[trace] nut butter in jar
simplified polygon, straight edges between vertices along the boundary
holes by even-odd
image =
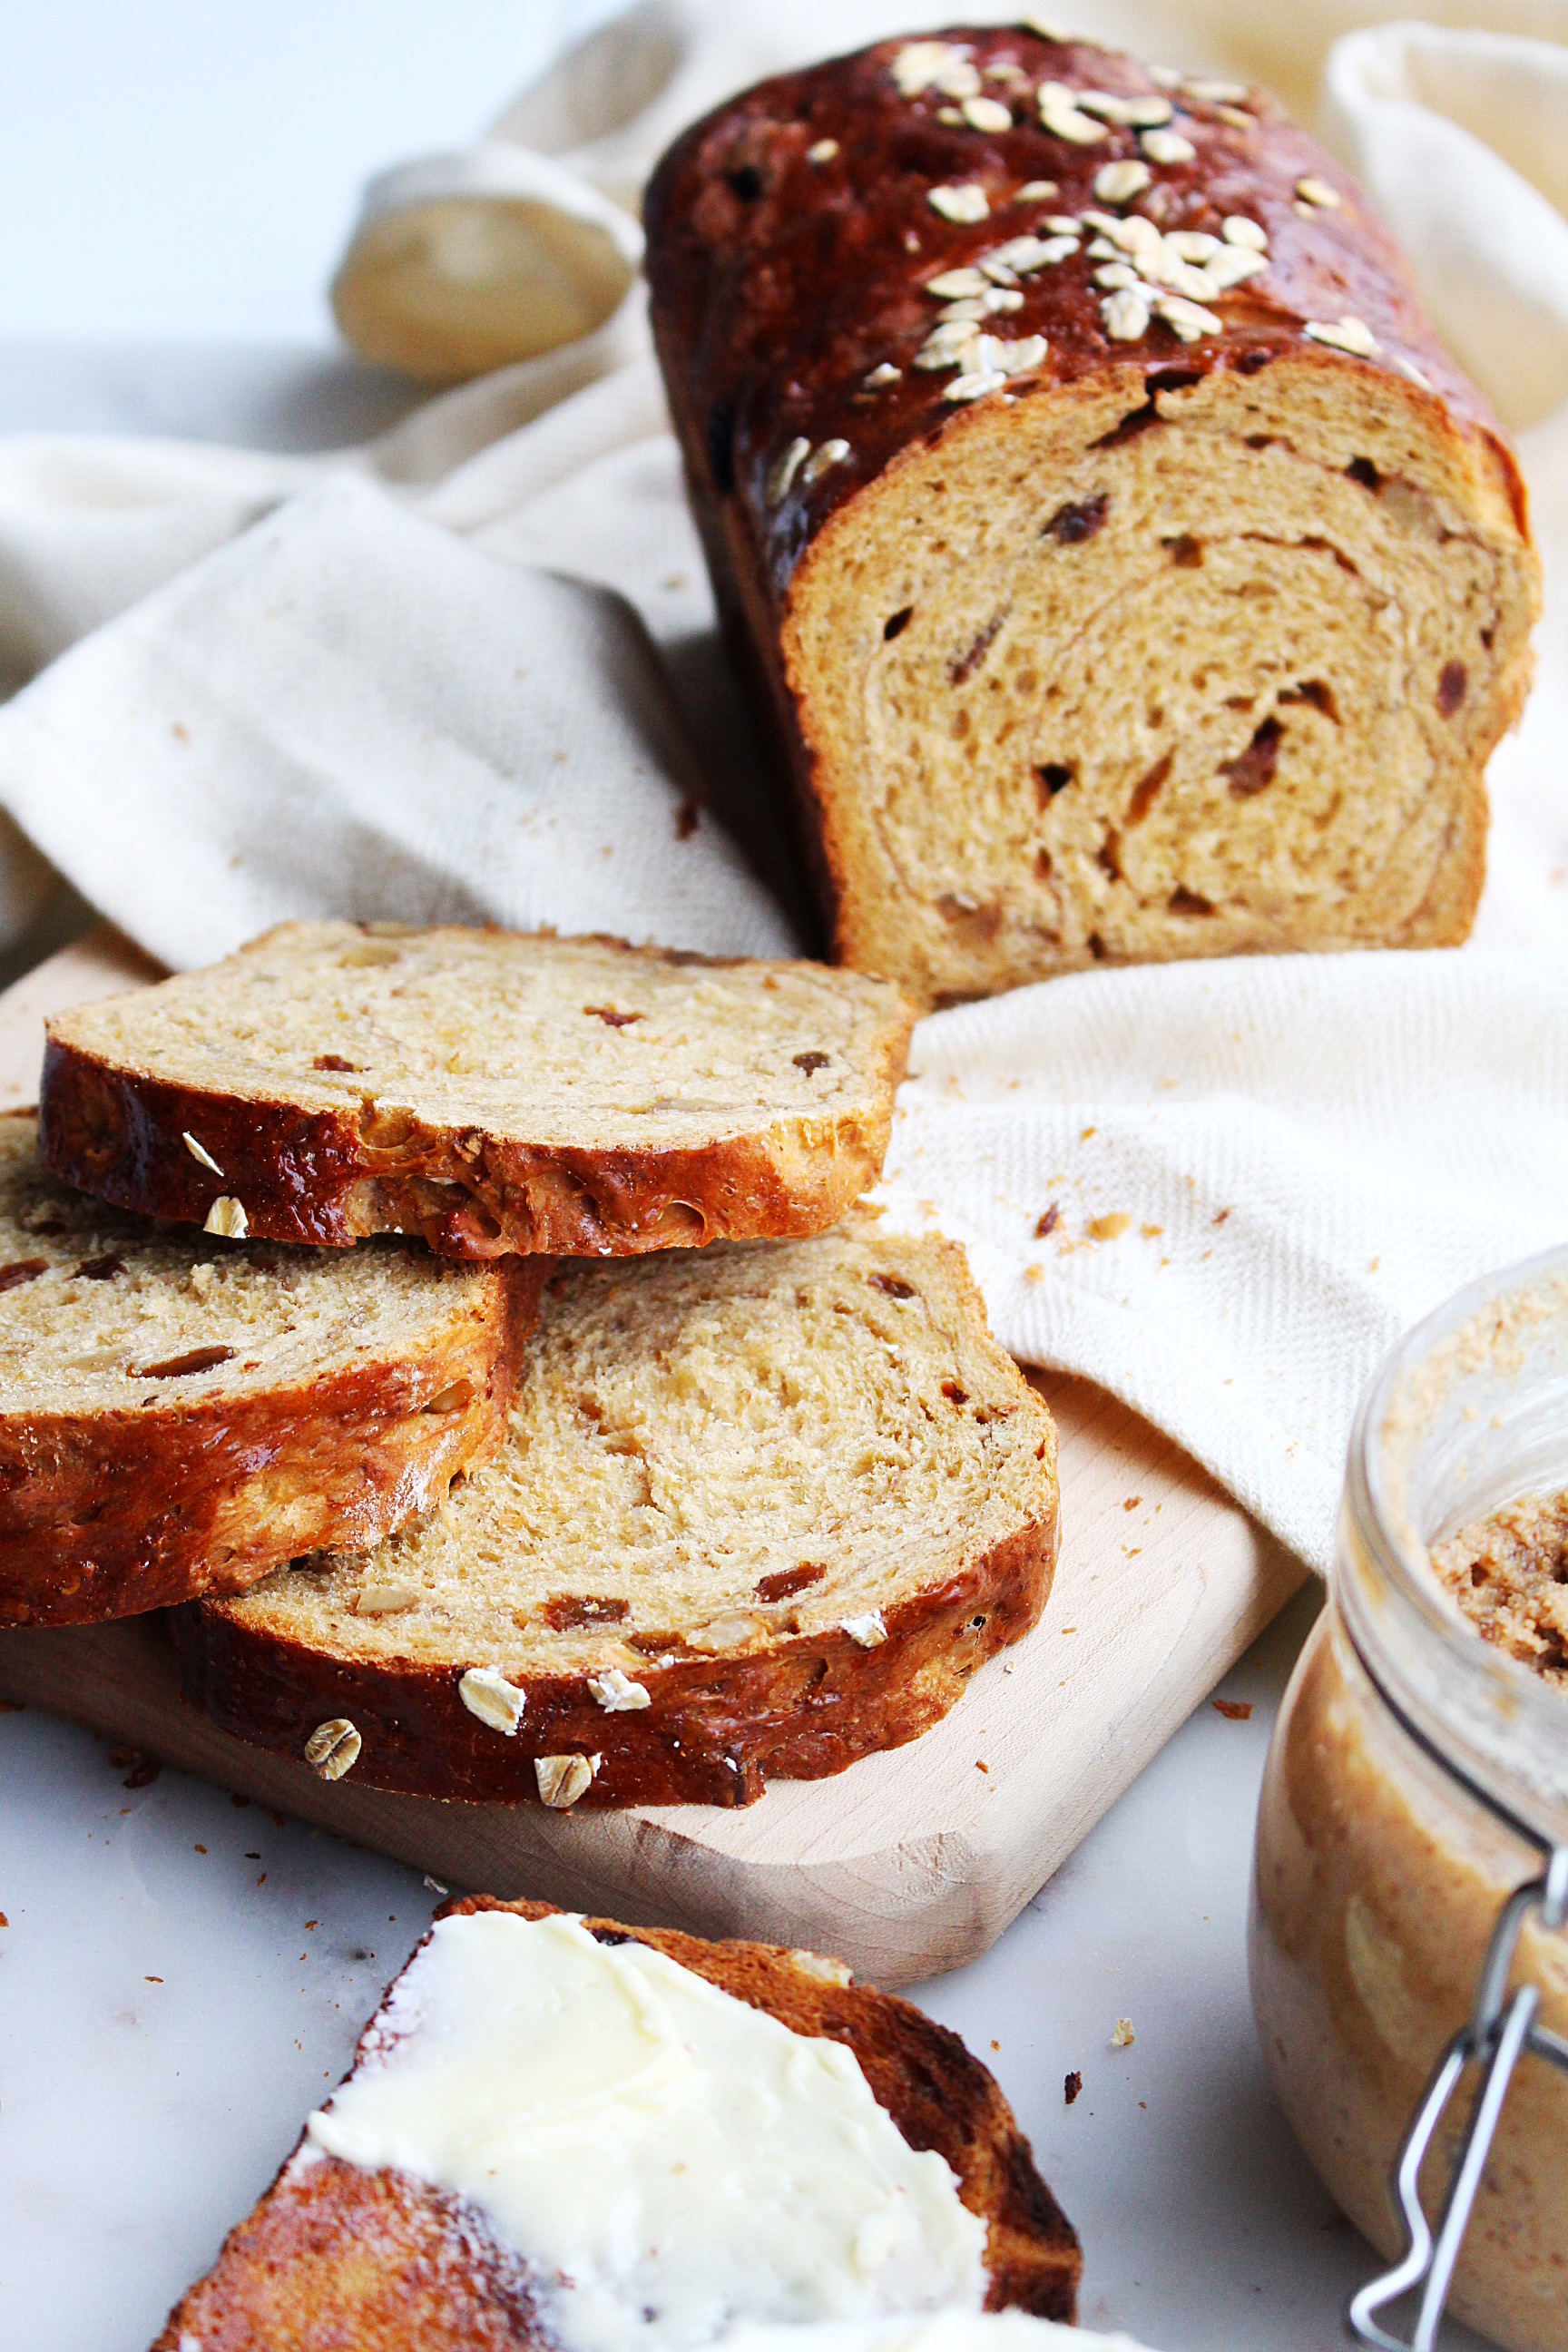
[[[1423,2232],[1404,2221],[1392,2177],[1419,2112],[1436,2123],[1425,2161],[1408,2158],[1406,2189],[1436,2230],[1504,2008],[1524,2021],[1489,2152],[1478,2125],[1474,2201],[1463,2228],[1439,2237],[1436,2271],[1459,2244],[1447,2306],[1512,2352],[1568,2352],[1568,1931],[1546,1924],[1563,1913],[1568,1844],[1568,1249],[1472,1286],[1418,1328],[1386,1360],[1363,1401],[1351,1445],[1331,1596],[1291,1678],[1270,1751],[1260,1806],[1250,1937],[1251,1990],[1267,2065],[1302,2148],[1345,2213],[1391,2262]],[[1373,2321],[1357,2302],[1352,2322],[1366,2342],[1386,2341],[1395,2308]],[[1499,1931],[1509,1898],[1532,1881],[1538,1895],[1521,1897]],[[1440,2306],[1445,2281],[1432,2280],[1427,2300]]]

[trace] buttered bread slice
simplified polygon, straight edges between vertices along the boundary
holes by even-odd
[[[916,1737],[949,1710],[977,1666],[1038,1618],[1055,1564],[1058,1504],[1054,1426],[1045,1406],[994,1340],[962,1250],[938,1238],[897,1236],[862,1211],[825,1236],[784,1245],[727,1244],[619,1265],[562,1267],[527,1344],[505,1444],[436,1517],[360,1558],[330,1557],[277,1574],[242,1600],[200,1604],[179,1619],[187,1696],[239,1738],[294,1754],[353,1753],[356,1780],[437,1798],[597,1804],[752,1801],[769,1778],[816,1778]]]
[[[646,1930],[477,1896],[438,1917],[363,2036],[352,2074],[307,2128],[273,2185],[173,2314],[153,2352],[314,2352],[329,2343],[351,2352],[694,2352],[746,2326],[786,2323],[810,2352],[816,2324],[837,2352],[846,2323],[978,2315],[984,2307],[1070,2321],[1081,2262],[1077,2242],[995,2082],[957,2038],[907,2002],[857,1985],[841,1963],[807,1952]],[[931,2352],[1055,2352],[1010,2330],[995,2346],[943,2333]]]
[[[369,1546],[444,1498],[451,1480],[498,1441],[542,1271],[526,1260],[487,1268],[447,1265],[422,1250],[387,1243],[348,1256],[224,1241],[138,1219],[68,1189],[39,1168],[32,1113],[0,1116],[0,1626],[77,1623],[146,1611],[205,1591],[237,1591],[309,1546]]]
[[[731,1238],[796,1236],[826,1229],[879,1173],[913,1014],[893,987],[806,962],[720,961],[594,938],[314,921],[281,926],[216,967],[60,1014],[49,1025],[42,1097],[43,1157],[53,1170],[104,1200],[218,1231],[331,1244],[384,1231],[419,1233],[441,1254],[476,1259],[514,1252],[617,1256]]]

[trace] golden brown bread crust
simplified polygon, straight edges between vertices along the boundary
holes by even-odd
[[[540,2324],[523,2266],[497,2243],[473,2209],[397,2173],[363,2173],[331,2158],[300,2166],[291,2158],[251,2215],[228,2236],[214,2268],[177,2305],[153,2352],[178,2352],[183,2336],[195,2336],[205,2352],[318,2352],[330,2344],[349,2352],[447,2352],[471,2346],[488,2352],[537,2352],[551,2341]],[[963,2205],[987,2221],[988,2309],[1018,2308],[1049,2320],[1072,2321],[1082,2260],[1075,2233],[1043,2179],[998,2084],[957,2037],[902,2000],[811,1971],[788,1949],[741,1941],[721,1943],[591,1918],[584,1923],[605,1940],[637,1939],[802,2034],[836,2039],[852,2050],[874,2095],[912,2148],[940,2152],[957,2178]],[[551,1916],[552,1906],[474,1896],[445,1907],[443,1916],[499,1908],[531,1919]]]
[[[401,2173],[362,2170],[327,2157],[299,2172],[286,2168],[253,2210],[227,2237],[214,2269],[182,2298],[153,2351],[177,2352],[194,2337],[205,2352],[537,2352],[550,2342],[540,2324],[523,2265],[495,2240],[476,2210]]]
[[[234,1350],[148,1369],[123,1408],[63,1409],[34,1403],[0,1412],[0,1628],[84,1623],[164,1608],[208,1592],[239,1593],[310,1547],[367,1548],[438,1505],[457,1476],[486,1460],[502,1435],[524,1343],[535,1323],[552,1261],[512,1259],[472,1276],[431,1266],[433,1311],[399,1357],[385,1353],[316,1377],[270,1377],[237,1392],[182,1397],[166,1375],[204,1370]],[[36,1114],[23,1109],[1,1117],[7,1180],[47,1222],[22,1225],[69,1259],[109,1245],[138,1262],[138,1249],[167,1246],[170,1234],[116,1218],[39,1176],[30,1146]],[[221,1244],[263,1275],[278,1271],[282,1254],[265,1244]],[[111,1255],[76,1267],[95,1280],[127,1273],[124,1259]],[[46,1270],[41,1258],[0,1267],[0,1287]],[[353,1309],[356,1286],[344,1288],[344,1313]]]
[[[110,1413],[37,1412],[0,1418],[0,1627],[95,1622],[187,1601],[203,1593],[240,1593],[300,1552],[302,1508],[316,1544],[365,1549],[443,1500],[454,1478],[489,1456],[503,1432],[522,1343],[535,1318],[549,1261],[510,1260],[500,1266],[485,1318],[450,1328],[442,1345],[402,1364],[369,1367],[258,1395]],[[431,1401],[462,1385],[472,1390],[467,1404],[431,1412]]]
[[[937,90],[900,93],[889,68],[904,44],[895,40],[759,85],[728,102],[678,139],[656,172],[645,204],[654,332],[721,616],[795,813],[832,952],[841,961],[891,971],[887,926],[858,903],[866,887],[839,838],[822,774],[833,758],[805,698],[793,623],[817,558],[842,557],[858,507],[915,459],[1007,430],[1007,410],[993,399],[956,405],[943,396],[947,377],[910,364],[935,315],[924,285],[936,272],[968,267],[1043,214],[1079,214],[1096,205],[1094,177],[1109,162],[1141,158],[1136,130],[1113,126],[1081,146],[1046,132],[1031,103],[1017,105],[1011,129],[982,136]],[[1036,404],[1087,404],[1115,393],[1125,435],[1161,421],[1159,403],[1226,373],[1242,379],[1287,359],[1295,380],[1340,388],[1345,367],[1366,372],[1422,414],[1502,537],[1529,547],[1524,488],[1508,436],[1426,323],[1399,250],[1341,168],[1258,91],[1202,97],[1191,84],[1180,93],[1179,131],[1197,152],[1190,163],[1163,163],[1142,209],[1158,221],[1217,236],[1226,216],[1241,214],[1268,231],[1268,269],[1226,296],[1221,330],[1185,343],[1158,320],[1132,344],[1108,337],[1091,256],[1024,276],[1021,307],[994,330],[1006,338],[1047,337],[1049,362],[1007,392],[1016,418]],[[1467,935],[1484,876],[1483,761],[1522,707],[1529,665],[1515,654],[1473,744],[1477,782],[1427,903],[1391,944],[1449,943]],[[1166,94],[1136,61],[1084,41],[1058,41],[1016,26],[946,30],[983,74],[992,60],[1016,61],[1030,89],[1046,80],[1131,97]],[[1349,315],[1370,329],[1382,355],[1349,358],[1306,337],[1304,324]],[[847,455],[769,500],[769,474],[795,438],[818,454],[837,446]],[[976,224],[939,219],[927,199],[931,186],[979,184],[992,192],[992,211]],[[1046,949],[1006,984],[1085,961]],[[1057,193],[1008,216],[1012,193],[1045,174]],[[1338,204],[1299,201],[1303,178],[1326,184]],[[991,100],[1014,98],[1012,83],[985,80]],[[898,376],[868,388],[868,374],[890,362]]]
[[[900,380],[867,396],[863,377],[889,355],[906,362],[933,323],[924,283],[935,270],[963,267],[1012,233],[1001,204],[977,224],[950,223],[931,211],[926,191],[945,183],[1018,185],[1047,173],[1058,193],[1023,212],[1079,213],[1097,205],[1092,182],[1107,163],[1141,154],[1134,131],[1111,127],[1100,142],[1078,147],[1047,134],[1029,107],[1008,132],[988,138],[937,119],[941,101],[912,107],[889,71],[904,42],[895,39],[755,85],[684,131],[656,168],[645,205],[655,337],[695,481],[740,513],[775,609],[813,539],[868,479],[923,436],[961,432],[971,420],[942,398],[943,376],[904,367]],[[1522,532],[1527,498],[1512,446],[1483,396],[1458,367],[1423,316],[1400,248],[1343,169],[1260,89],[1244,93],[1249,128],[1227,119],[1225,106],[1183,92],[1180,131],[1198,151],[1193,163],[1160,167],[1165,215],[1186,226],[1188,212],[1253,217],[1269,236],[1268,290],[1253,280],[1228,299],[1222,331],[1186,344],[1166,331],[1135,352],[1191,381],[1225,369],[1248,374],[1302,344],[1303,321],[1358,316],[1384,350],[1416,365],[1459,429],[1483,440]],[[1023,306],[998,331],[1048,335],[1050,375],[1020,390],[1025,400],[1126,366],[1134,354],[1105,332],[1100,289],[1070,266],[1025,279]],[[1028,79],[1153,98],[1167,94],[1138,60],[1086,40],[1056,41],[1022,26],[955,26],[930,37],[962,44],[982,72],[994,57],[1017,58]],[[854,457],[768,508],[763,482],[781,442],[798,433],[816,447],[841,434],[852,441]],[[1321,180],[1341,197],[1338,207],[1301,205],[1295,192],[1302,177]],[[815,165],[807,150],[830,137],[838,152]]]
[[[341,1245],[383,1231],[418,1234],[440,1255],[476,1261],[517,1253],[570,1256],[631,1255],[673,1247],[699,1247],[716,1238],[791,1238],[831,1225],[880,1173],[891,1118],[837,1117],[826,1149],[796,1154],[783,1135],[767,1145],[752,1137],[727,1138],[695,1150],[602,1151],[534,1146],[472,1132],[442,1131],[405,1116],[392,1141],[361,1113],[306,1111],[285,1101],[227,1100],[111,1066],[54,1038],[46,1048],[42,1146],[47,1166],[68,1181],[123,1208],[201,1224],[220,1190],[243,1200],[250,1233],[279,1241]],[[182,1130],[198,1127],[226,1173],[221,1182],[207,1176],[182,1144]],[[889,1096],[901,1073],[902,1051],[888,1075]]]
[[[631,1255],[731,1239],[803,1237],[827,1229],[879,1175],[889,1143],[893,1093],[903,1074],[914,1010],[894,998],[868,1079],[874,1103],[681,1148],[589,1149],[533,1143],[425,1121],[406,1108],[386,1112],[371,1101],[312,1110],[289,1099],[216,1094],[107,1061],[49,1025],[41,1085],[39,1149],[45,1166],[88,1193],[142,1213],[203,1224],[220,1193],[243,1202],[249,1234],[279,1241],[341,1246],[385,1231],[421,1235],[438,1255],[475,1261],[517,1253],[565,1256]],[[605,939],[629,958],[723,970],[746,961],[644,949]],[[193,1158],[183,1137],[199,1131],[222,1177]]]
[[[1048,1522],[1022,1527],[942,1588],[886,1611],[887,1640],[868,1649],[841,1629],[777,1642],[757,1655],[725,1658],[688,1651],[679,1636],[658,1637],[658,1655],[676,1659],[638,1671],[652,1703],[641,1711],[606,1714],[591,1697],[585,1675],[529,1679],[526,1738],[501,1738],[462,1704],[459,1668],[338,1658],[252,1623],[219,1601],[195,1603],[174,1617],[186,1699],[245,1742],[297,1757],[321,1722],[346,1717],[362,1736],[356,1779],[397,1792],[467,1801],[539,1801],[534,1755],[599,1754],[603,1761],[578,1805],[590,1808],[691,1802],[738,1807],[757,1800],[767,1780],[826,1778],[870,1753],[908,1744],[950,1711],[978,1665],[1034,1626],[1048,1595],[1058,1549],[1055,1509]]]

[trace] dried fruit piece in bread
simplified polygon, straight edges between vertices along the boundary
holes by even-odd
[[[725,625],[798,808],[837,956],[896,980],[925,1004],[978,996],[1094,963],[1285,950],[1446,944],[1467,935],[1484,875],[1487,758],[1522,705],[1539,587],[1519,467],[1506,435],[1424,320],[1399,251],[1347,175],[1257,90],[1151,72],[1124,54],[1012,24],[876,47],[758,85],[683,133],[656,172],[645,204],[655,336]]]
[[[501,1435],[520,1347],[546,1268],[521,1260],[479,1268],[447,1265],[418,1248],[384,1244],[350,1256],[227,1242],[136,1218],[68,1189],[38,1167],[33,1113],[0,1116],[0,1626],[79,1623],[147,1611],[208,1591],[237,1592],[309,1546],[368,1547],[443,1499],[453,1478],[490,1450]]]
[[[1037,1622],[1055,1565],[1058,1504],[1054,1429],[1047,1409],[992,1338],[962,1250],[941,1239],[893,1235],[862,1211],[823,1237],[788,1244],[725,1244],[618,1265],[562,1267],[527,1346],[506,1444],[436,1517],[360,1559],[329,1559],[280,1572],[241,1600],[197,1605],[178,1619],[186,1695],[237,1738],[297,1755],[321,1723],[349,1721],[361,1737],[355,1776],[378,1787],[443,1798],[590,1805],[751,1802],[768,1777],[816,1778],[914,1738],[950,1709],[978,1664]]]
[[[326,2341],[357,2352],[541,2351],[547,2346],[607,2339],[708,2342],[710,2332],[672,2336],[656,2309],[579,2323],[564,2291],[544,2279],[480,2204],[405,2171],[363,2166],[322,2150],[309,2131],[249,2218],[231,2233],[210,2273],[177,2305],[153,2352],[313,2352]],[[956,2037],[905,2001],[858,1985],[837,1961],[741,1940],[721,1943],[590,1918],[580,1925],[603,1947],[643,1947],[812,2044],[837,2043],[908,2149],[941,2157],[950,2178],[944,2195],[984,2225],[976,2304],[1070,2321],[1081,2263],[1075,2234],[1038,2172],[999,2086]],[[449,2026],[450,1977],[438,1988],[435,1972],[460,1957],[432,1946],[502,1916],[535,1927],[563,1917],[542,1904],[497,1904],[481,1895],[450,1906],[398,1981],[363,2038],[351,2086],[409,2056],[429,2066],[429,2042]],[[670,2215],[666,2232],[687,2263],[713,2239],[714,2219],[694,2194],[689,2211]],[[766,2284],[752,2290],[766,2316],[808,2319],[819,2282],[806,2279],[771,2313]],[[920,2309],[904,2282],[887,2275],[859,2298],[863,2309]],[[624,2250],[627,2284],[642,2274],[643,2238],[631,2225]],[[824,2191],[807,2176],[789,2184],[805,2221]],[[591,2206],[598,2185],[591,2161],[571,2175],[572,2193]],[[491,2158],[505,2164],[504,2113],[491,2111]],[[561,2063],[571,2084],[573,2012],[565,2013]],[[691,2057],[715,2066],[718,2048],[704,2037]],[[531,2131],[549,2133],[550,2104],[542,2098]],[[650,2073],[644,2111],[658,2114],[658,2082]],[[752,2231],[757,2217],[742,2210],[728,2227]],[[524,2102],[532,2080],[525,2065],[514,2079]]]
[[[469,1258],[517,1253],[614,1255],[823,1230],[879,1174],[913,1014],[894,988],[808,963],[713,960],[595,938],[315,921],[281,926],[216,967],[59,1014],[49,1024],[41,1108],[44,1160],[72,1182],[125,1207],[277,1239],[341,1244],[383,1231],[420,1233],[437,1252]]]

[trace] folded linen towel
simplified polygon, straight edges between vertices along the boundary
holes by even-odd
[[[176,576],[55,662],[0,715],[0,790],[15,819],[93,903],[154,955],[179,968],[213,960],[275,921],[310,914],[595,929],[716,952],[789,954],[794,936],[777,903],[703,808],[698,772],[648,635],[627,602],[611,591],[501,562],[418,517],[364,478],[331,476]]]

